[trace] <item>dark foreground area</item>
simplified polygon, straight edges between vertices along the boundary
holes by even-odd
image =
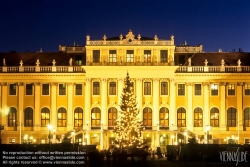
[[[3,165],[1,164],[0,166],[3,167],[34,167],[45,166],[50,167],[48,166],[59,167],[248,167],[250,166],[249,163],[238,163],[236,166],[236,163],[222,163],[224,162],[219,163],[215,163],[195,162],[175,162],[167,161],[166,159],[162,159],[158,160],[159,159],[154,160],[150,159],[151,160],[147,160],[146,163],[142,163],[141,161],[135,162],[132,163],[131,160],[122,161],[121,163],[115,164],[110,163],[108,164],[105,160],[103,164],[98,164],[98,160],[94,165],[92,164],[88,161],[86,161],[86,164],[82,165]]]
[[[99,152],[94,145],[92,146],[82,147],[75,145],[63,145],[59,144],[55,145],[11,145],[0,145],[0,167],[9,166],[16,167],[14,166],[30,167],[34,166],[37,167],[41,166],[74,167],[128,167],[126,166],[133,167],[167,167],[165,166],[174,167],[221,167],[246,167],[250,166],[249,153],[249,149],[243,149],[238,146],[230,147],[220,150],[226,150],[224,151],[218,152],[210,146],[210,152],[206,149],[204,153],[200,152],[195,153],[195,146],[190,147],[186,146],[184,148],[178,147],[168,148],[169,153],[163,154],[153,153],[151,154],[144,150],[140,150],[136,149],[131,152],[119,150],[106,151],[106,150]],[[183,150],[185,151],[179,151],[179,148]],[[209,148],[207,146],[203,148]]]

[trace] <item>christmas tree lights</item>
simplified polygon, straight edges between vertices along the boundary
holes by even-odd
[[[124,82],[124,87],[121,96],[121,101],[119,114],[115,124],[114,133],[116,133],[116,137],[115,142],[116,143],[118,147],[122,148],[135,147],[133,148],[139,147],[143,145],[142,132],[144,129],[144,127],[141,120],[140,122],[138,118],[139,111],[137,107],[136,97],[134,96],[132,83],[128,73],[127,74],[127,75]]]

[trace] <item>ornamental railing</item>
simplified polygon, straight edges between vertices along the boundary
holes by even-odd
[[[84,68],[80,66],[1,66],[0,68],[0,72],[3,73],[19,73],[17,72],[32,73],[38,72],[42,73],[59,72],[59,73],[64,72],[62,73],[69,72],[85,72]]]
[[[160,46],[165,45],[174,45],[174,42],[170,40],[134,40],[134,41],[130,43],[129,44],[127,40],[114,40],[110,41],[102,40],[90,40],[88,41],[87,39],[86,44],[87,45],[95,45],[93,46],[100,45],[162,45]],[[66,50],[68,50],[67,48]]]
[[[215,73],[221,72],[228,73],[240,73],[238,72],[245,73],[243,72],[249,73],[250,71],[250,66],[181,66],[177,68],[176,72],[179,73],[191,72],[196,73],[202,72]]]
[[[175,48],[175,52],[202,52],[202,46],[176,46]]]

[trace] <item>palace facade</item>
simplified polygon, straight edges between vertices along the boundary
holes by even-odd
[[[174,35],[167,40],[161,40],[156,35],[152,38],[144,37],[139,35],[135,36],[131,30],[125,36],[121,35],[117,37],[108,38],[104,35],[103,40],[91,40],[90,36],[86,36],[86,46],[65,46],[59,45],[59,53],[46,53],[42,52],[32,53],[1,53],[0,57],[3,61],[0,71],[1,124],[4,129],[1,133],[2,143],[22,143],[28,140],[38,143],[48,143],[49,139],[53,143],[59,143],[68,139],[75,143],[86,144],[97,144],[99,149],[107,149],[111,144],[115,137],[114,131],[115,121],[118,117],[121,92],[124,85],[124,79],[128,72],[133,81],[134,93],[138,102],[137,106],[140,112],[139,117],[146,127],[142,135],[146,142],[153,148],[160,147],[165,150],[167,144],[176,144],[184,142],[188,142],[188,138],[195,137],[199,143],[228,143],[233,141],[240,144],[250,144],[250,53],[236,52],[221,52],[211,53],[203,52],[203,45],[193,46],[184,45],[174,46]]]

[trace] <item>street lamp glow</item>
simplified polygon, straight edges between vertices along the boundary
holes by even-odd
[[[24,137],[24,138],[26,141],[28,137],[27,133]]]
[[[208,124],[206,127],[206,131],[210,131],[210,126]]]
[[[53,126],[50,124],[48,124],[48,129],[51,130],[53,129]]]

